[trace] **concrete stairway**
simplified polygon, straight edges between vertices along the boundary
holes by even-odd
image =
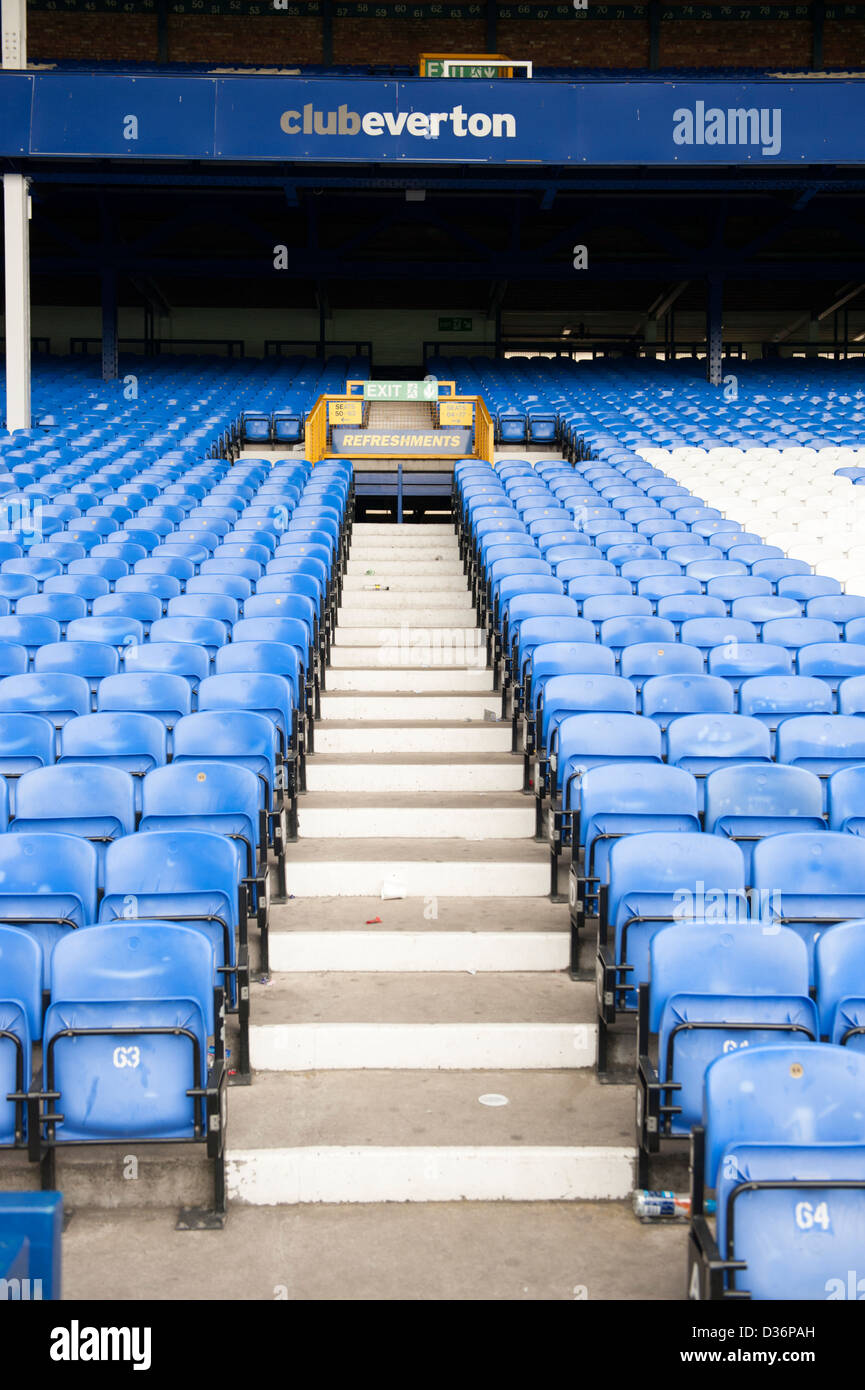
[[[567,977],[567,909],[549,903],[548,849],[534,840],[533,803],[521,793],[521,763],[510,754],[510,727],[497,721],[499,706],[451,526],[355,525],[330,669],[300,814],[299,839],[289,853],[289,903],[272,908],[271,979],[253,986],[251,1044],[254,1084],[230,1092],[228,1191],[235,1204],[622,1198],[634,1182],[631,1088],[598,1086],[592,1068],[596,1044],[593,987]]]

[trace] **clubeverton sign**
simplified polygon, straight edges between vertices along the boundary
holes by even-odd
[[[689,81],[603,81],[568,82],[411,78],[403,81],[265,76],[170,75],[7,71],[0,73],[0,157],[26,161],[29,157],[271,161],[356,161],[368,163],[451,163],[660,166],[743,165],[801,167],[803,163],[865,165],[865,82],[832,78]]]

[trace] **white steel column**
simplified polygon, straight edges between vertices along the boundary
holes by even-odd
[[[6,394],[6,422],[8,430],[29,428],[31,423],[30,303],[28,185],[24,176],[19,174],[3,174],[5,281]],[[26,65],[26,0],[2,0],[2,69],[23,69]]]

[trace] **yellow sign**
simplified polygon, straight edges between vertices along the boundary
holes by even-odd
[[[470,427],[473,423],[473,410],[470,402],[451,401],[445,400],[439,403],[439,425],[446,426]]]
[[[328,424],[351,425],[362,425],[363,402],[360,398],[355,400],[337,400],[328,402]]]

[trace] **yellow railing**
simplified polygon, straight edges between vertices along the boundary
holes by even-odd
[[[476,400],[476,416],[474,446],[473,456],[493,463],[494,433],[493,422],[482,397],[478,396]]]
[[[321,395],[307,416],[305,430],[305,456],[313,465],[325,458],[334,456],[336,451],[332,448],[329,437],[328,414],[328,402],[357,399],[357,394],[347,390],[346,393]],[[482,396],[456,396],[451,388],[451,393],[442,398],[457,401],[464,401],[474,406],[474,438],[472,456],[492,461],[494,440],[493,423]],[[342,450],[343,455],[352,456],[350,451]],[[453,383],[444,383],[452,388]],[[350,388],[354,383],[346,383]]]

